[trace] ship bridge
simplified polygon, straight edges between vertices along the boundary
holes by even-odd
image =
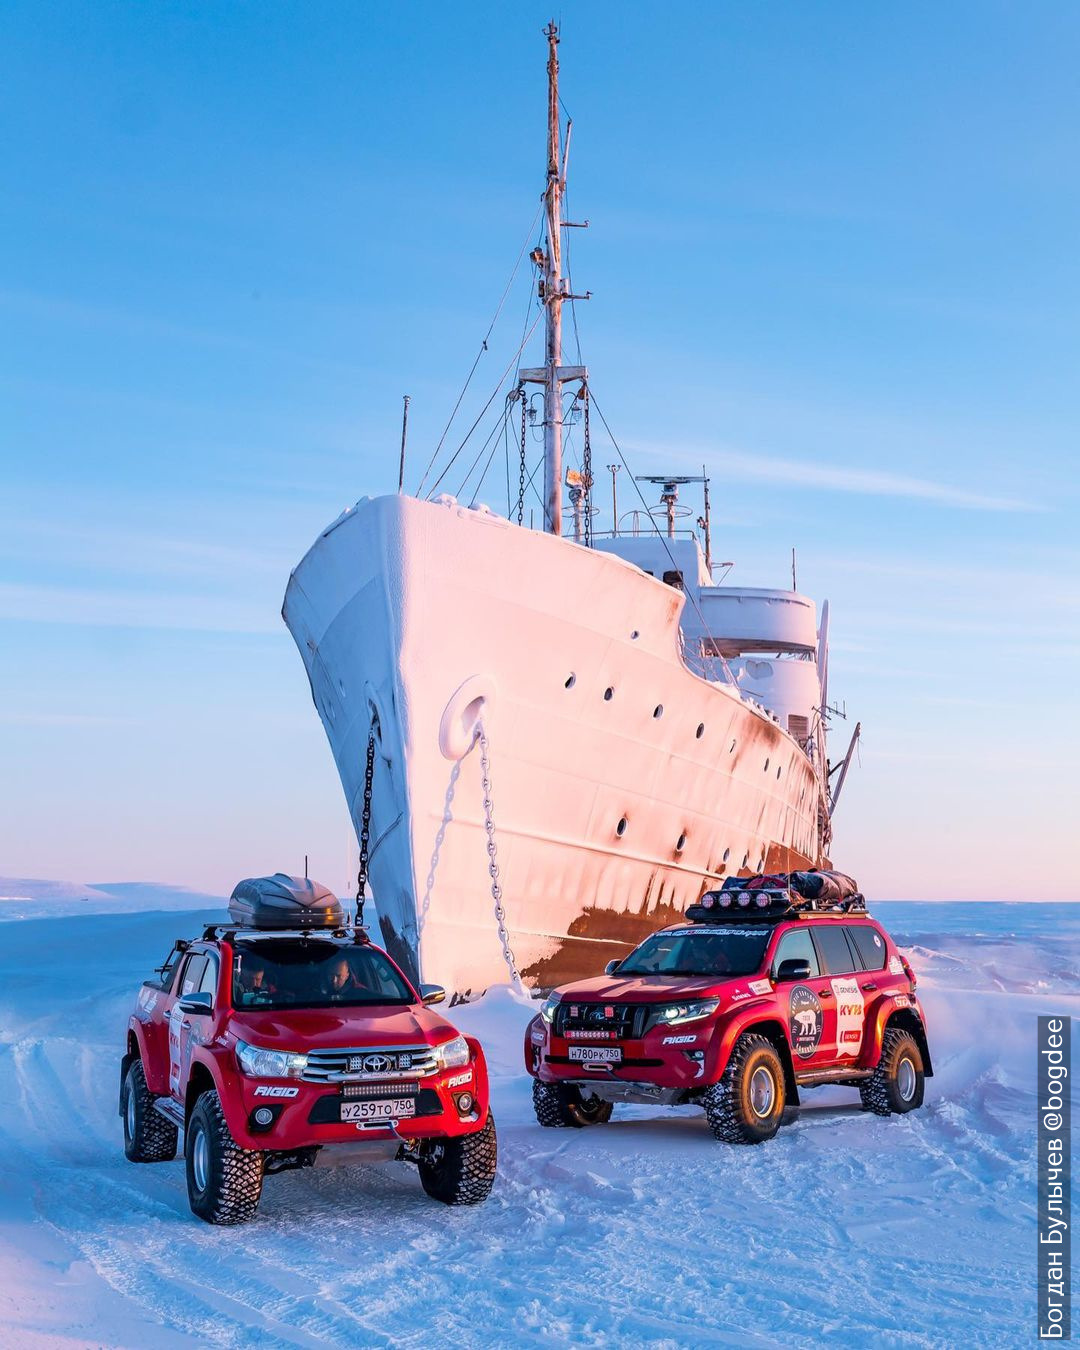
[[[805,749],[810,743],[822,695],[818,653],[823,650],[814,600],[795,591],[715,585],[696,536],[666,537],[654,535],[623,535],[594,539],[593,548],[618,556],[687,596],[680,620],[686,664],[704,678],[727,683],[729,673],[742,695],[764,707]]]

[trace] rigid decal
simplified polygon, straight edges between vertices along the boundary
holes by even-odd
[[[771,992],[772,987],[771,983],[768,979],[750,980],[748,987],[753,994],[762,995]]]
[[[254,1090],[254,1096],[272,1098],[293,1098],[297,1096],[300,1088],[294,1087],[259,1085]]]
[[[472,1069],[447,1079],[446,1087],[453,1088],[466,1084],[472,1080]]]
[[[835,978],[830,981],[837,1003],[837,1049],[840,1056],[857,1056],[862,1045],[865,1017],[865,1000],[856,978]]]
[[[791,989],[789,1008],[791,1041],[796,1054],[803,1059],[811,1057],[819,1045],[823,1029],[823,1016],[821,1004],[812,990],[805,986],[797,985]]]
[[[697,1034],[693,1035],[669,1036],[663,1037],[662,1044],[667,1045],[692,1044],[697,1041]]]

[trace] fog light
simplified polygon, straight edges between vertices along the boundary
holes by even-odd
[[[472,1094],[465,1092],[458,1095],[456,1099],[457,1108],[461,1115],[467,1115],[472,1109],[474,1102]]]
[[[267,1107],[260,1107],[254,1113],[254,1122],[263,1127],[270,1125],[273,1121],[274,1117],[273,1111]]]

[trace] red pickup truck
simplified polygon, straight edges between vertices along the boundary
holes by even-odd
[[[396,1158],[416,1164],[426,1193],[447,1204],[474,1204],[489,1197],[495,1175],[497,1147],[482,1046],[430,1008],[446,996],[438,986],[414,987],[391,958],[360,930],[346,927],[339,901],[316,883],[279,874],[239,884],[230,903],[231,924],[209,927],[197,941],[178,941],[155,978],[144,982],[129,1021],[120,1071],[120,1101],[126,1157],[137,1163],[175,1158],[180,1130],[184,1132],[188,1194],[193,1213],[212,1224],[236,1224],[255,1216],[265,1175],[339,1158],[344,1161]]]

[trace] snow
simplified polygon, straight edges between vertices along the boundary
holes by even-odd
[[[123,1159],[116,1104],[117,1068],[125,1021],[139,982],[177,937],[223,915],[218,903],[167,888],[111,886],[36,892],[24,884],[23,919],[0,927],[0,1346],[270,1346],[379,1345],[772,1346],[778,1343],[1007,1346],[1031,1337],[1034,1312],[1034,1017],[1049,1012],[1077,1014],[1080,993],[1080,923],[1070,906],[882,904],[874,910],[910,952],[927,1008],[937,1076],[928,1082],[927,1107],[909,1117],[884,1120],[859,1112],[855,1094],[834,1088],[809,1093],[800,1120],[764,1147],[736,1149],[712,1141],[700,1111],[618,1107],[611,1125],[582,1131],[543,1131],[533,1119],[520,1039],[532,1007],[502,988],[450,1015],[489,1049],[500,1147],[500,1175],[491,1201],[475,1209],[447,1210],[424,1196],[414,1171],[402,1164],[289,1173],[268,1179],[258,1219],[242,1229],[212,1229],[189,1215],[181,1162],[136,1167]]]

